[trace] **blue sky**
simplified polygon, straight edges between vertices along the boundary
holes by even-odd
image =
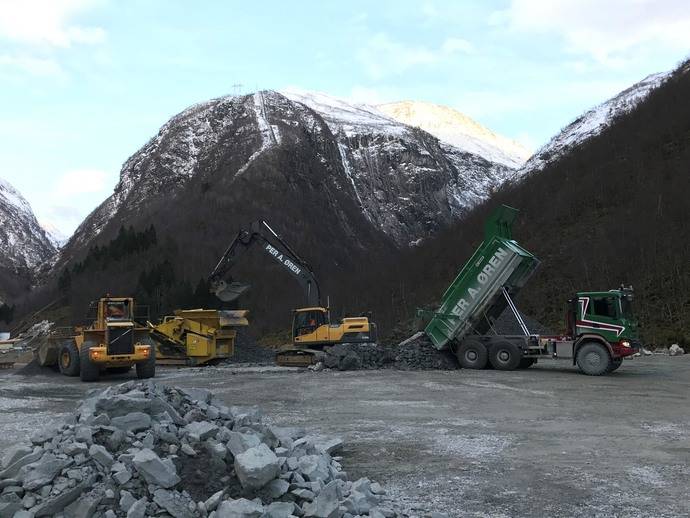
[[[38,218],[69,235],[88,212],[113,191],[123,162],[157,132],[166,120],[190,104],[221,95],[271,88],[300,87],[371,103],[408,99],[428,101],[455,107],[493,130],[536,148],[579,114],[649,74],[670,69],[690,53],[690,8],[685,1],[504,0],[498,1],[299,1],[53,0],[0,0],[0,176],[16,186],[33,206]]]

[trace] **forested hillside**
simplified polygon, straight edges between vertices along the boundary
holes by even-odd
[[[565,300],[578,290],[604,290],[616,288],[622,283],[633,285],[636,291],[636,308],[641,321],[645,340],[650,343],[690,342],[690,229],[688,222],[690,180],[690,65],[686,62],[669,79],[634,110],[619,117],[612,126],[559,159],[516,184],[505,186],[464,220],[402,259],[394,272],[388,267],[376,277],[387,274],[387,289],[379,291],[380,320],[391,322],[410,319],[414,305],[434,303],[481,239],[483,221],[492,208],[504,202],[522,211],[514,228],[514,237],[543,261],[541,267],[520,295],[519,304],[524,311],[556,329],[561,329]]]

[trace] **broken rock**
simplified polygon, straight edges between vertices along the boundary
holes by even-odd
[[[234,467],[241,484],[244,488],[259,489],[278,476],[280,472],[280,462],[278,458],[269,447],[262,443],[258,446],[251,448],[245,452],[240,454],[235,457]]]
[[[156,453],[149,449],[143,449],[136,453],[132,461],[138,472],[150,483],[168,489],[180,482],[180,479],[176,472],[174,465],[171,463],[167,463],[160,459]]]

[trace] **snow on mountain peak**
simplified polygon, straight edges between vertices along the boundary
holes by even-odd
[[[532,153],[518,142],[496,134],[469,117],[456,110],[449,107],[421,101],[403,101],[379,105],[376,108],[385,115],[405,124],[417,127],[426,131],[441,140],[461,150],[478,155],[492,162],[499,163],[514,168],[518,168],[522,166]]]
[[[4,202],[19,209],[24,212],[31,212],[31,208],[29,204],[26,200],[14,187],[4,180],[0,179],[0,199],[4,200]]]
[[[344,132],[347,137],[369,132],[366,129],[372,129],[378,132],[398,136],[404,135],[406,129],[397,121],[381,112],[374,106],[349,101],[331,96],[321,92],[301,90],[292,88],[278,92],[290,100],[306,105],[319,113],[333,133]]]
[[[0,178],[0,251],[0,267],[16,269],[21,268],[33,269],[52,257],[56,249],[48,239],[44,230],[40,227],[28,202],[16,189],[7,182]]]
[[[618,116],[632,110],[649,95],[651,91],[659,87],[673,72],[664,72],[650,75],[606,101],[594,107],[573,121],[534,154],[526,163],[520,172],[521,174],[541,169],[589,139],[601,133]]]

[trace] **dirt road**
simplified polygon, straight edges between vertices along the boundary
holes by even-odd
[[[540,365],[526,371],[502,372],[495,371],[417,372],[385,371],[316,373],[275,369],[268,373],[250,369],[160,370],[159,382],[209,388],[230,404],[259,404],[269,418],[280,424],[295,424],[346,439],[343,463],[353,477],[368,476],[385,484],[390,493],[415,508],[445,512],[452,516],[637,516],[672,517],[690,514],[687,489],[690,467],[690,356],[675,358],[656,356],[627,362],[612,376],[593,378],[578,374],[575,370]],[[59,421],[87,390],[127,380],[133,376],[112,377],[93,385],[55,375],[26,378],[2,372],[0,376],[0,450],[30,435],[35,429]]]

